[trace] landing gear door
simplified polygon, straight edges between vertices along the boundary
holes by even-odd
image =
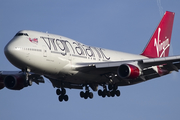
[[[47,57],[47,50],[46,46],[43,46],[43,57]]]

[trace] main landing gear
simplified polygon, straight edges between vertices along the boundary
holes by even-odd
[[[114,84],[109,84],[108,87],[109,90],[107,90],[107,88],[104,84],[103,86],[103,90],[98,90],[98,95],[103,97],[104,99],[107,95],[107,97],[114,97],[116,95],[118,98],[120,95],[120,91],[119,91],[117,86]]]
[[[98,95],[104,98],[107,96],[108,97],[115,97],[115,96],[119,97],[120,95],[120,91],[118,90],[118,86],[115,84],[109,84],[108,86],[104,84],[103,85],[103,90],[99,89],[101,90],[98,90]],[[64,99],[64,101],[68,101],[69,98],[67,94],[66,95],[66,90],[63,86],[62,88],[59,89],[59,87],[56,91],[56,93],[59,97],[58,98],[61,103]],[[89,87],[88,85],[85,85],[85,91],[81,91],[80,93],[80,97],[86,99],[90,98],[91,99],[93,98],[93,94],[94,93],[90,92]]]
[[[120,91],[118,90],[118,86],[114,84],[109,84],[108,87],[108,91],[106,86],[104,83],[103,88],[103,90],[98,90],[98,95],[103,97],[104,99],[107,95],[107,97],[115,97],[115,96],[119,97],[120,95]],[[86,85],[85,87],[86,91],[85,92],[81,91],[80,93],[80,97],[85,99],[89,98],[92,99],[93,97],[93,93],[91,92],[90,91],[88,86]]]
[[[88,86],[87,85],[85,86],[86,92],[81,91],[80,93],[80,97],[86,99],[89,97],[91,100],[93,97],[93,93],[91,92],[90,91]]]
[[[66,90],[63,88],[60,89],[62,90],[58,89],[57,88],[56,93],[59,97],[58,98],[61,103],[64,99],[64,101],[68,101],[69,98],[67,94],[66,96]]]

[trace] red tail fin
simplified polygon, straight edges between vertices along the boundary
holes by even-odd
[[[151,58],[162,57],[167,57],[169,54],[169,52],[171,37],[172,30],[174,18],[175,13],[166,11],[163,17],[155,31],[146,47],[141,55],[146,56]]]

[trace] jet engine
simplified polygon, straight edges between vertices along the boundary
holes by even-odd
[[[4,88],[3,78],[0,76],[0,90]]]
[[[141,72],[141,70],[136,66],[129,64],[123,64],[119,66],[118,71],[117,71],[120,78],[125,79],[135,79],[140,76]]]
[[[24,88],[25,86],[25,77],[21,75],[8,75],[10,76],[6,76],[4,80],[4,83],[5,87],[9,88],[7,89],[16,90],[20,90]]]

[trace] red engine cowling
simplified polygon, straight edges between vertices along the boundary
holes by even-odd
[[[4,80],[4,83],[5,87],[9,88],[7,89],[16,90],[20,90],[24,88],[25,86],[25,77],[24,77],[21,75],[8,75],[10,76],[6,76]]]
[[[124,64],[120,65],[117,72],[118,72],[119,77],[123,78],[124,79],[135,79],[140,76],[141,72],[141,70],[137,67],[133,65],[129,64]]]
[[[4,88],[3,76],[2,78],[0,75],[0,90]]]

